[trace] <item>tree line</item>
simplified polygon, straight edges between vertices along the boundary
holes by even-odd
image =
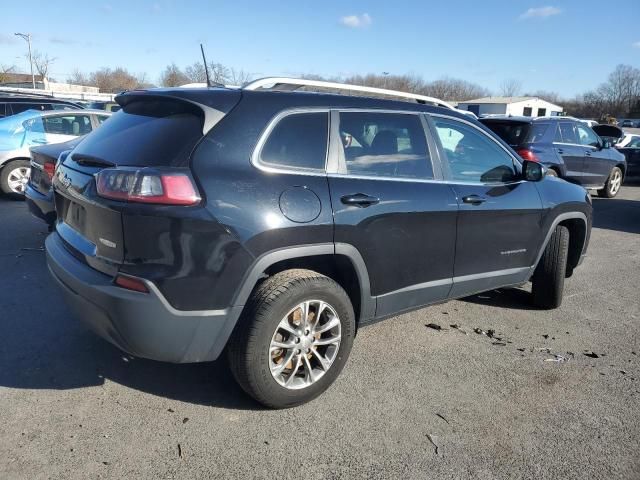
[[[601,118],[605,115],[620,117],[640,117],[640,69],[622,64],[617,66],[604,82],[594,89],[570,98],[564,98],[554,91],[523,91],[521,81],[514,79],[505,79],[494,92],[479,84],[456,78],[444,77],[430,82],[418,75],[365,74],[342,77],[325,77],[318,75],[301,75],[306,78],[391,89],[431,96],[447,101],[458,102],[491,95],[508,96],[535,96],[562,106],[567,114],[582,118]],[[192,83],[206,83],[206,74],[203,63],[196,62],[181,68],[175,62],[166,66],[156,84],[145,74],[135,74],[123,67],[104,68],[88,73],[76,70],[67,79],[67,83],[98,87],[101,92],[116,93],[125,90],[157,86],[172,87]],[[215,62],[208,62],[211,82],[220,84],[241,86],[254,79],[256,75]],[[34,59],[35,71],[46,77],[55,58],[35,51]],[[15,66],[0,66],[0,82],[10,73],[15,71]]]

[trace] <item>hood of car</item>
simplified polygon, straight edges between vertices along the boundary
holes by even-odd
[[[592,127],[592,130],[601,137],[620,138],[624,137],[624,133],[622,129],[616,126],[610,125],[605,125],[596,125]]]

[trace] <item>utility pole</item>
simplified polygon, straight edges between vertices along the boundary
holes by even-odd
[[[29,60],[32,79],[32,87],[35,91],[36,87],[35,82],[35,78],[33,68],[32,54],[31,47],[31,35],[30,33],[26,34],[22,33],[15,33],[15,35],[20,37],[24,39],[28,44]]]

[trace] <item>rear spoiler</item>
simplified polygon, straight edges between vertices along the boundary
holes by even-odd
[[[129,104],[137,101],[169,99],[189,103],[198,107],[204,113],[203,130],[203,135],[205,135],[227,114],[232,110],[239,101],[242,94],[240,90],[217,88],[159,88],[157,89],[134,90],[123,92],[115,97],[115,101],[124,108]]]

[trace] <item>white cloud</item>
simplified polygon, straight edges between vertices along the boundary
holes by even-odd
[[[640,49],[640,41],[639,41],[632,43],[632,47]]]
[[[537,18],[545,18],[556,15],[562,13],[562,10],[559,8],[551,6],[546,6],[544,7],[534,8],[530,8],[518,17],[522,20],[524,19]]]
[[[372,19],[368,13],[364,13],[360,15],[351,15],[345,16],[340,18],[340,23],[345,26],[349,28],[361,28],[369,26],[372,22]]]

